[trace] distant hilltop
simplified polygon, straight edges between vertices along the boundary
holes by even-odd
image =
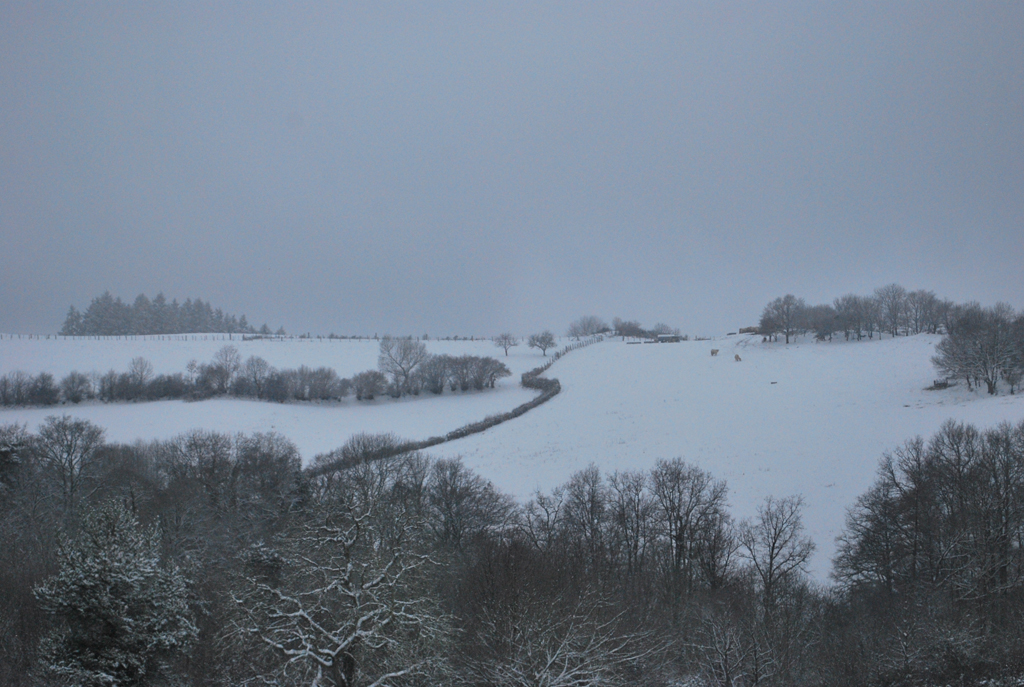
[[[272,334],[271,330],[265,322],[258,330],[249,324],[245,315],[225,314],[221,308],[214,308],[207,300],[187,298],[181,305],[175,298],[168,303],[162,292],[151,300],[144,293],[137,296],[133,304],[129,305],[107,291],[102,295],[93,299],[83,314],[74,305],[70,307],[60,334],[72,336],[105,335],[142,335],[200,333],[251,333]],[[276,334],[286,334],[281,327]]]

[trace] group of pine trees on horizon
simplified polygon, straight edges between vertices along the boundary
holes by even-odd
[[[232,314],[225,314],[221,308],[214,308],[209,301],[204,301],[200,298],[188,298],[180,305],[176,298],[168,302],[163,293],[159,293],[151,300],[144,294],[139,294],[131,306],[107,291],[100,296],[94,298],[84,313],[71,305],[59,334],[69,336],[100,336],[204,333],[285,334],[283,327],[273,333],[265,322],[258,330],[250,324],[243,313],[239,318]]]

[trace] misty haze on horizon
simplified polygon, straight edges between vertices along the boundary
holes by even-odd
[[[264,4],[178,3],[3,4],[0,24],[0,332],[56,333],[70,304],[82,309],[106,290],[130,303],[137,295],[203,298],[226,311],[296,333],[478,335],[551,329],[559,334],[579,315],[661,321],[690,334],[718,334],[755,324],[766,302],[788,292],[818,303],[896,282],[958,301],[1024,303],[1024,3],[619,5],[606,3]]]

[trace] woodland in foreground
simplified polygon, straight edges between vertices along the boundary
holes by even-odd
[[[659,461],[651,470],[604,475],[590,466],[558,488],[520,505],[455,460],[412,453],[389,457],[397,438],[362,435],[303,469],[296,448],[282,436],[194,432],[169,441],[123,445],[105,444],[101,427],[54,415],[33,435],[14,425],[0,429],[0,676],[2,684],[159,685],[590,685],[897,685],[1009,683],[1024,671],[1022,620],[1024,609],[1024,424],[983,429],[951,422],[929,440],[914,439],[881,459],[876,482],[851,509],[828,586],[815,585],[804,574],[814,544],[803,533],[799,496],[768,499],[752,520],[736,522],[729,515],[727,484],[681,460]]]

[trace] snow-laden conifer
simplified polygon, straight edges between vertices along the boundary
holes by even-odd
[[[40,647],[44,672],[69,683],[82,686],[141,685],[156,683],[170,672],[169,661],[191,644],[198,633],[191,619],[186,580],[180,572],[160,564],[158,531],[140,526],[134,514],[121,504],[111,503],[87,513],[76,536],[62,535],[58,555],[60,571],[34,590],[42,607],[52,615],[57,626]]]

